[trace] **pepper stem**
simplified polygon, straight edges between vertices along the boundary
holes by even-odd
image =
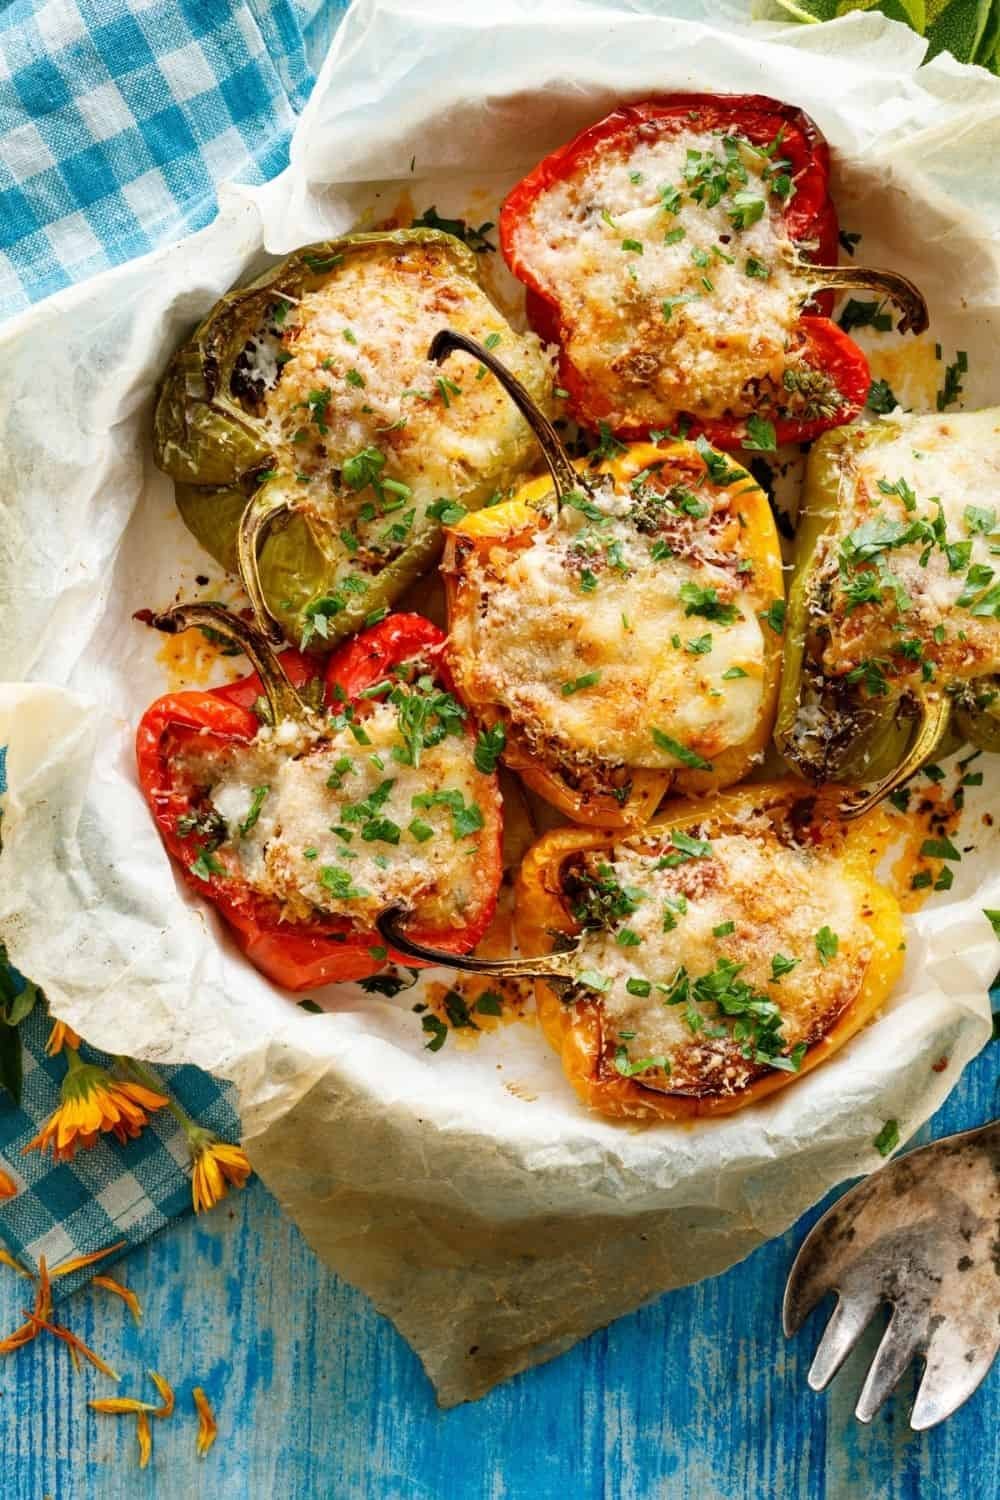
[[[949,698],[944,695],[922,697],[919,701],[921,720],[918,730],[904,758],[894,770],[864,791],[859,800],[842,803],[839,809],[840,816],[848,821],[858,818],[873,808],[912,776],[934,753],[948,731],[952,708]]]
[[[135,618],[164,633],[174,635],[193,628],[213,631],[240,648],[260,678],[275,724],[290,719],[301,723],[312,720],[312,712],[288,678],[270,643],[259,630],[233,615],[225,606],[217,604],[182,604],[160,614],[145,610],[137,612]]]
[[[926,331],[929,321],[928,309],[923,295],[913,282],[901,274],[893,271],[852,266],[823,266],[796,259],[793,263],[793,269],[801,279],[810,283],[812,291],[831,290],[861,290],[871,292],[895,305],[901,315],[896,329],[901,333],[910,332],[917,334]]]
[[[239,576],[248,595],[257,624],[263,635],[273,644],[281,644],[284,638],[283,632],[267,601],[260,578],[259,553],[268,533],[278,517],[292,514],[292,508],[286,499],[276,501],[263,497],[263,491],[258,491],[244,509],[237,531],[237,560]]]
[[[523,979],[558,979],[569,980],[575,977],[575,969],[577,942],[570,948],[548,955],[526,958],[496,960],[456,954],[432,948],[409,939],[401,929],[407,913],[394,906],[382,913],[376,920],[377,930],[389,946],[403,954],[429,964],[502,978]]]
[[[588,489],[586,482],[574,467],[554,427],[519,380],[485,346],[468,336],[449,329],[442,329],[435,335],[428,352],[428,358],[439,365],[452,353],[458,351],[466,353],[477,359],[496,377],[534,433],[551,474],[555,490],[557,507],[561,505],[566,495],[575,490]]]

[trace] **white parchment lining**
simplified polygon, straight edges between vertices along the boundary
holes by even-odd
[[[99,1046],[161,1062],[191,1062],[237,1081],[248,1145],[257,1169],[321,1255],[391,1317],[422,1358],[444,1404],[471,1398],[660,1292],[721,1270],[785,1227],[834,1183],[879,1164],[871,1142],[886,1118],[898,1118],[904,1139],[935,1109],[989,1033],[987,988],[997,966],[997,945],[979,908],[1000,906],[997,840],[982,825],[982,811],[996,802],[997,767],[984,757],[985,785],[969,798],[954,889],[909,921],[906,977],[888,1012],[831,1062],[766,1105],[696,1127],[622,1128],[585,1113],[535,1027],[518,1024],[430,1055],[407,995],[390,1002],[347,988],[323,996],[335,1009],[320,1017],[299,1011],[234,952],[211,911],[181,890],[136,787],[131,740],[142,709],[165,687],[157,640],[130,619],[135,608],[166,605],[201,572],[218,575],[184,529],[148,450],[152,391],[171,351],[224,290],[299,244],[387,215],[406,195],[416,209],[481,207],[483,219],[522,172],[621,97],[680,89],[769,93],[808,108],[832,143],[842,224],[864,233],[864,255],[915,276],[932,306],[931,340],[968,351],[967,405],[1000,401],[1000,194],[1000,81],[942,58],[918,70],[924,44],[906,29],[867,14],[826,26],[729,33],[652,14],[652,6],[367,0],[348,16],[294,138],[291,169],[265,189],[227,189],[217,221],[196,236],[58,295],[6,327],[0,353],[0,677],[0,743],[9,745],[0,883],[0,931],[15,962],[44,986],[56,1011]]]

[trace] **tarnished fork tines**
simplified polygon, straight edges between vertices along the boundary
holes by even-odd
[[[915,1357],[924,1360],[925,1368],[911,1415],[911,1427],[922,1431],[940,1422],[971,1396],[987,1374],[1000,1346],[1000,1120],[979,1129],[951,1136],[898,1158],[847,1193],[814,1227],[798,1253],[785,1290],[783,1316],[785,1335],[793,1335],[826,1292],[835,1291],[839,1299],[821,1340],[807,1379],[814,1390],[822,1390],[836,1374],[880,1305],[890,1304],[891,1317],[864,1384],[855,1413],[863,1423],[872,1419]]]

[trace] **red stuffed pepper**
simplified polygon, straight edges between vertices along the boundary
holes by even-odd
[[[167,694],[149,707],[136,732],[139,780],[164,842],[191,888],[215,905],[250,961],[279,986],[294,992],[371,975],[398,956],[386,948],[374,924],[388,906],[405,910],[410,928],[430,945],[458,955],[471,951],[492,921],[501,877],[501,804],[493,767],[454,696],[440,658],[444,634],[417,614],[394,615],[365,631],[329,659],[322,679],[317,666],[291,650],[276,658],[261,635],[219,607],[204,604],[141,617],[168,633],[205,626],[237,642],[257,671],[226,688]]]
[[[633,440],[680,423],[684,434],[703,433],[719,447],[773,448],[776,442],[804,441],[854,418],[865,404],[871,380],[865,355],[829,317],[831,287],[863,287],[898,303],[901,329],[923,330],[927,309],[913,285],[895,273],[835,267],[839,230],[829,190],[829,148],[806,113],[762,96],[677,94],[619,108],[547,157],[508,194],[499,219],[502,251],[512,271],[526,286],[528,319],[543,338],[561,346],[560,377],[579,421]]]

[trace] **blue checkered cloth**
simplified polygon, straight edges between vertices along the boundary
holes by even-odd
[[[215,215],[217,186],[225,179],[257,184],[286,166],[289,135],[314,81],[314,67],[347,0],[77,0],[0,0],[0,318],[62,288],[202,227]]]
[[[347,0],[7,0],[0,0],[0,319],[61,288],[201,228],[215,215],[220,181],[262,182],[285,168],[291,131]],[[43,1254],[50,1267],[124,1239],[130,1249],[191,1208],[188,1149],[183,1131],[167,1111],[158,1112],[140,1138],[123,1147],[106,1139],[65,1165],[23,1148],[57,1107],[66,1061],[44,1056],[50,1019],[40,1003],[20,1028],[24,1045],[24,1085],[20,1108],[0,1091],[0,1164],[23,1190],[0,1206],[0,1241],[33,1268]],[[172,1093],[199,1123],[231,1141],[240,1137],[232,1089],[190,1067],[161,1072]],[[67,1294],[95,1273],[88,1270],[55,1282],[56,1294]],[[4,747],[0,747],[0,813],[5,789]],[[108,1063],[107,1057],[83,1047],[83,1060]]]

